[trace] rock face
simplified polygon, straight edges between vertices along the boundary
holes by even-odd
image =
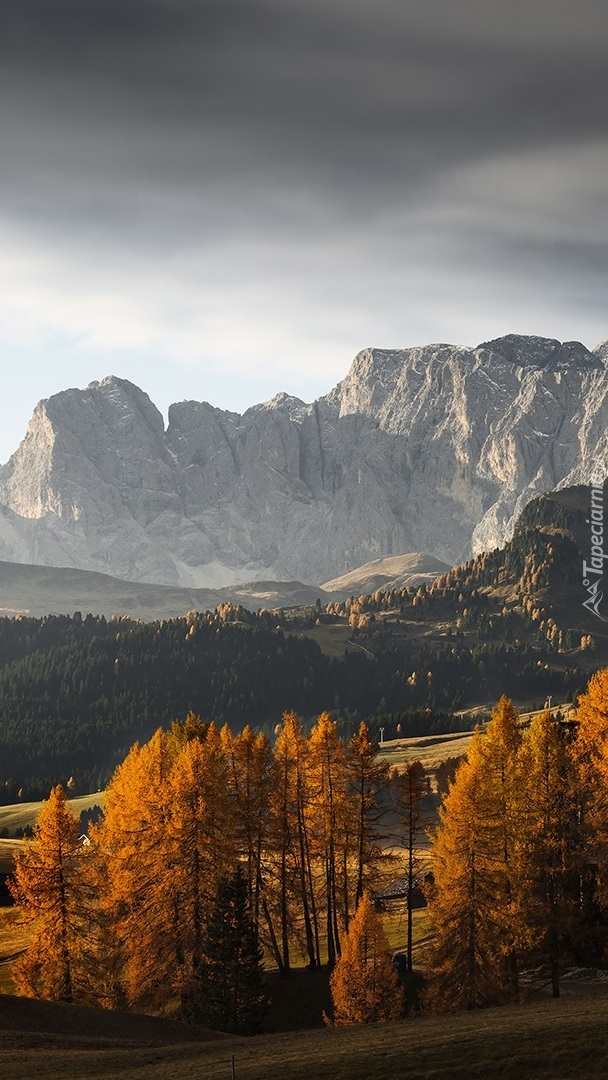
[[[147,395],[127,381],[111,377],[82,390],[63,391],[37,406],[24,441],[0,474],[0,559],[95,570],[132,580],[212,588],[254,578],[324,582],[376,558],[423,550],[450,564],[507,540],[522,509],[532,497],[559,486],[589,482],[595,458],[608,470],[608,348],[605,343],[592,353],[579,343],[512,335],[468,349],[443,344],[396,351],[369,349],[358,353],[346,378],[327,395],[310,405],[283,394],[238,416],[205,403],[181,402],[170,407],[168,428]]]

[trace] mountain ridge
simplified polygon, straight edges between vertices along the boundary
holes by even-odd
[[[22,445],[0,470],[0,558],[5,561],[80,568],[139,582],[214,589],[254,580],[330,581],[372,560],[422,550],[451,565],[477,551],[498,546],[511,536],[518,516],[532,498],[554,488],[587,482],[596,459],[608,468],[608,347],[604,341],[592,352],[579,342],[560,343],[557,339],[507,335],[472,348],[442,344],[399,350],[366,349],[357,354],[348,374],[328,394],[309,404],[283,392],[239,415],[204,402],[184,401],[170,405],[167,425],[147,394],[129,381],[112,375],[81,390],[69,389],[38,403]]]

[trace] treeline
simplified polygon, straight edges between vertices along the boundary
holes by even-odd
[[[283,974],[304,958],[310,968],[335,964],[359,901],[377,885],[384,857],[378,839],[378,821],[387,807],[388,780],[386,765],[379,763],[365,724],[347,744],[326,712],[306,736],[295,714],[286,714],[273,747],[264,735],[247,727],[238,735],[190,715],[169,732],[158,730],[146,744],[134,747],[117,770],[106,792],[104,818],[91,832],[91,845],[83,846],[61,788],[55,788],[41,813],[33,842],[27,841],[16,863],[14,897],[34,927],[34,943],[12,969],[19,991],[25,995],[114,1006],[163,1009],[176,998],[185,1017],[196,1017],[209,928],[219,888],[240,868],[245,885],[247,910],[255,936]],[[411,840],[411,866],[415,864],[414,844],[421,802],[428,792],[424,773],[417,764],[391,782],[392,809]]]
[[[608,670],[594,675],[587,692],[581,696],[574,723],[559,722],[543,712],[524,731],[508,698],[502,698],[485,732],[475,734],[465,762],[460,765],[443,804],[433,847],[435,883],[430,905],[433,942],[430,958],[430,1002],[440,1008],[471,1008],[517,999],[523,989],[549,983],[554,996],[560,996],[560,975],[566,965],[603,965],[608,958]]]
[[[371,645],[372,656],[358,649],[338,658],[326,655],[310,637],[277,629],[271,612],[251,614],[225,604],[219,611],[149,624],[91,616],[0,619],[0,801],[7,803],[44,797],[51,786],[75,778],[75,793],[100,790],[134,741],[146,741],[159,726],[166,727],[189,710],[239,731],[248,723],[270,737],[287,703],[310,724],[328,704],[343,733],[349,735],[363,718],[376,728],[378,717],[399,716],[384,734],[386,738],[397,737],[398,722],[404,735],[451,730],[452,721],[444,718],[466,702],[494,700],[508,682],[516,695],[542,701],[548,693],[565,697],[578,691],[584,678],[576,663],[559,670],[544,653],[526,643],[470,645],[453,637],[431,645],[424,637],[418,643],[403,637],[399,627],[386,627]],[[425,591],[416,609],[430,602]],[[474,601],[463,595],[463,610]]]

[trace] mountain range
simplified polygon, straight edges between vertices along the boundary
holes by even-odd
[[[510,335],[469,348],[442,344],[399,350],[366,349],[357,355],[345,380],[311,405],[282,393],[240,415],[187,400],[170,406],[167,424],[147,395],[132,383],[112,376],[81,389],[67,389],[38,404],[23,442],[0,472],[0,558],[6,562],[96,571],[139,583],[215,590],[243,581],[331,583],[370,561],[421,551],[451,565],[506,542],[523,507],[538,494],[567,485],[587,484],[595,467],[608,467],[608,343],[589,350],[578,342]]]

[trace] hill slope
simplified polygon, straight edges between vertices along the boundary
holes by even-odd
[[[147,621],[180,617],[193,610],[204,611],[225,603],[240,604],[254,611],[262,607],[281,608],[315,603],[318,597],[326,603],[332,596],[322,588],[306,585],[298,581],[284,582],[267,581],[246,583],[215,590],[177,587],[125,581],[106,574],[68,568],[0,562],[0,617],[22,614],[40,618],[50,614],[70,614],[75,611],[107,616],[124,615]]]
[[[389,590],[402,589],[410,585],[431,581],[449,568],[446,564],[431,556],[420,553],[410,553],[371,561],[346,574],[324,583],[322,587],[324,591],[344,598],[351,595],[371,594],[379,589]]]
[[[125,1016],[116,1017],[74,1007],[0,998],[0,1073],[4,1080],[55,1080],[59,1077],[93,1080],[172,1080],[176,1076],[222,1080],[230,1077],[233,1054],[237,1080],[263,1080],[272,1075],[297,1080],[373,1080],[438,1078],[456,1080],[496,1076],[511,1080],[569,1080],[576,1076],[606,1077],[607,1060],[605,1026],[606,994],[595,997],[575,996],[523,1006],[513,1006],[448,1016],[416,1018],[393,1024],[308,1031],[240,1039],[225,1037],[208,1042],[179,1025]]]

